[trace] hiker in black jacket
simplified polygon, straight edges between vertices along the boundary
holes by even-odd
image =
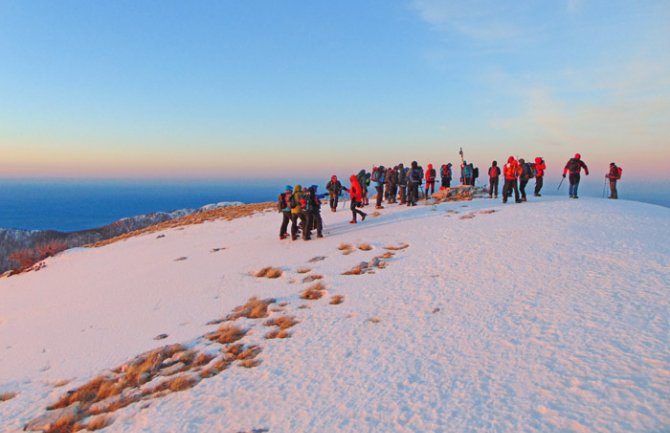
[[[317,185],[312,185],[307,190],[303,197],[305,204],[304,212],[305,216],[305,221],[303,231],[303,240],[311,240],[311,231],[316,228],[318,238],[322,238],[322,219],[320,214],[321,202],[317,195]]]
[[[527,200],[525,189],[531,177],[531,168],[529,164],[525,162],[524,158],[519,158],[519,162],[521,170],[521,174],[519,178],[519,188],[521,195],[521,200],[525,203]]]
[[[343,190],[347,191],[347,189],[342,186],[336,175],[333,175],[328,183],[327,182],[326,189],[329,194],[329,200],[330,208],[332,212],[336,212],[337,207],[339,198],[341,195]]]
[[[408,191],[407,206],[416,206],[416,201],[418,200],[419,188],[421,184],[422,180],[422,171],[420,170],[417,162],[413,161],[411,164],[411,167],[408,174]]]
[[[397,172],[397,181],[399,197],[400,203],[401,205],[406,203],[407,193],[407,172],[402,163],[399,163],[397,167],[398,167]]]
[[[278,211],[282,213],[282,222],[280,228],[279,240],[283,240],[289,236],[287,232],[288,226],[289,221],[291,221],[291,211],[290,198],[293,192],[293,186],[287,185],[284,193],[280,194],[278,198]]]
[[[498,195],[499,179],[501,173],[500,169],[497,165],[497,161],[492,161],[492,166],[488,169],[489,181],[489,198],[497,198]]]
[[[569,171],[569,180],[570,186],[569,190],[570,198],[577,199],[578,188],[580,180],[580,173],[582,168],[584,169],[587,176],[589,175],[589,171],[587,166],[581,159],[581,155],[577,152],[575,156],[568,161],[564,169],[563,177],[564,179]]]

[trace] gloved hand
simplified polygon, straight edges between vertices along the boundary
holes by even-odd
[[[563,174],[562,177],[565,178],[566,176],[566,174]]]

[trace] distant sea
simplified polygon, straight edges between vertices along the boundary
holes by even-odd
[[[0,179],[0,228],[73,231],[100,227],[122,218],[160,211],[169,211],[187,208],[198,208],[207,204],[229,201],[238,201],[246,203],[274,201],[287,183],[294,184],[284,179],[243,181],[239,182],[227,180],[195,181],[159,180],[135,180],[131,181],[111,180],[34,179],[30,180]],[[670,207],[670,190],[668,182],[621,181],[619,188],[619,198],[641,201]],[[603,183],[592,178],[580,184],[580,196],[602,197]],[[567,184],[563,184],[560,192],[555,191],[560,179],[546,179],[543,193],[547,195],[563,194],[567,196]],[[327,179],[319,181],[302,179],[296,182],[306,185],[319,184],[319,192],[324,192]],[[526,190],[532,192],[533,179]]]

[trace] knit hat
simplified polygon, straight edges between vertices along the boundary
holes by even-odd
[[[286,185],[285,188],[286,191],[293,191],[293,186],[290,185]]]

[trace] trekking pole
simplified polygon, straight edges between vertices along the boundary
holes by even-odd
[[[561,187],[563,182],[565,179],[565,178],[564,176],[561,180],[561,182],[560,182],[558,187],[557,190],[560,190]]]

